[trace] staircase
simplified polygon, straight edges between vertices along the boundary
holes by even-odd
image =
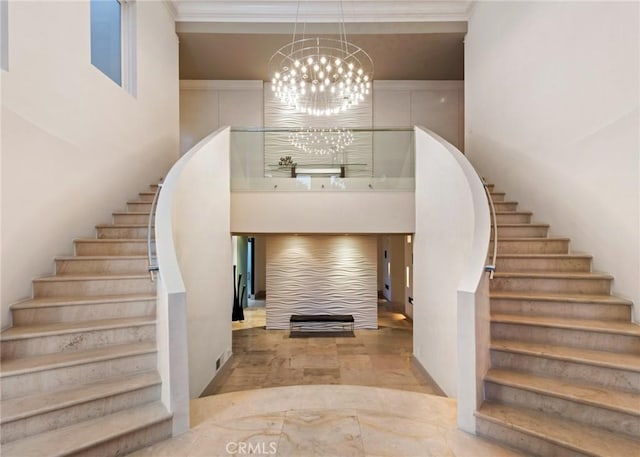
[[[548,225],[531,223],[532,213],[517,210],[517,202],[505,201],[505,195],[490,188],[496,207],[499,237],[495,276],[490,285],[491,321],[490,369],[484,380],[484,402],[476,414],[479,434],[530,454],[541,456],[587,456],[640,457],[640,326],[631,322],[632,302],[610,295],[612,276],[591,271],[591,256],[569,252],[569,238],[548,237]]]
[[[98,225],[96,238],[75,240],[75,256],[55,258],[55,275],[33,280],[33,298],[11,306],[14,327],[1,332],[1,388],[0,412],[1,454],[5,456],[121,455],[171,436],[172,417],[160,402],[161,381],[156,368],[155,316],[156,290],[147,272],[146,243],[148,217],[156,185],[150,191],[139,194],[139,200],[128,202],[128,211],[113,213],[113,224]]]

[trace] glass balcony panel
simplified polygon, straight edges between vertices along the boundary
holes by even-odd
[[[263,128],[246,129],[232,128],[231,133],[231,191],[369,191],[373,190],[396,191],[414,191],[414,133],[412,128],[394,129],[285,129]]]

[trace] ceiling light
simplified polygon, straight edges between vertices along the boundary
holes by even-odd
[[[368,86],[352,85],[352,79],[355,73],[365,81],[371,81],[373,77],[373,61],[363,49],[347,40],[342,1],[339,2],[341,19],[338,25],[338,32],[336,38],[320,37],[307,38],[297,35],[300,1],[298,2],[292,41],[276,51],[271,58],[269,64],[269,72],[272,76],[273,92],[280,101],[299,112],[319,116],[343,112],[359,104],[368,94]],[[320,83],[327,87],[317,89],[313,85],[310,91],[306,91],[301,83],[305,80],[311,81],[314,85]],[[281,84],[284,73],[293,83],[285,85]],[[348,91],[336,90],[336,87],[343,88],[346,84],[352,88]],[[300,71],[293,70],[300,67]]]

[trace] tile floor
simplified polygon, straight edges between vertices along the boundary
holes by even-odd
[[[233,358],[224,370],[205,391],[203,396],[251,389],[298,385],[330,384],[358,385],[391,388],[433,394],[441,394],[440,390],[412,359],[412,323],[402,315],[387,310],[385,302],[381,302],[379,308],[379,330],[355,330],[355,337],[321,337],[289,338],[289,330],[265,330],[265,308],[261,306],[245,308],[245,322],[233,323]]]
[[[235,392],[196,399],[191,402],[191,430],[181,436],[162,442],[133,454],[136,457],[161,456],[172,457],[206,457],[251,455],[258,456],[305,457],[317,456],[338,457],[358,456],[421,457],[512,457],[520,455],[497,445],[458,430],[456,426],[456,403],[454,399],[420,393],[374,387],[333,385],[315,385],[271,388]]]
[[[135,457],[159,456],[174,457],[260,456],[327,457],[369,456],[418,457],[509,457],[521,455],[456,429],[456,400],[434,395],[440,391],[432,380],[412,363],[412,324],[401,315],[389,312],[383,304],[379,309],[379,330],[355,331],[355,337],[333,337],[289,338],[288,331],[266,331],[264,307],[245,309],[245,322],[233,324],[233,358],[220,376],[207,388],[208,395],[191,401],[191,429],[187,433],[134,453]]]

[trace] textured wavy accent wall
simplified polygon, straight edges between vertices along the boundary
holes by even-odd
[[[347,171],[349,177],[371,176],[372,170],[372,134],[368,132],[354,132],[354,142],[342,152],[334,155],[321,155],[311,154],[301,151],[289,143],[288,133],[265,133],[265,175],[285,177],[289,175],[289,170],[278,170],[277,165],[281,156],[291,156],[293,161],[301,165],[330,164],[362,164],[349,167]],[[278,100],[271,89],[271,83],[266,83],[264,89],[264,127],[290,128],[305,127],[328,128],[332,127],[349,128],[371,128],[373,124],[372,96],[367,97],[358,106],[336,116],[323,116],[319,117],[298,113]]]
[[[361,329],[377,329],[377,239],[373,236],[303,236],[277,235],[267,237],[267,280],[266,323],[268,329],[288,329],[290,314],[353,314],[355,321],[355,327]]]

